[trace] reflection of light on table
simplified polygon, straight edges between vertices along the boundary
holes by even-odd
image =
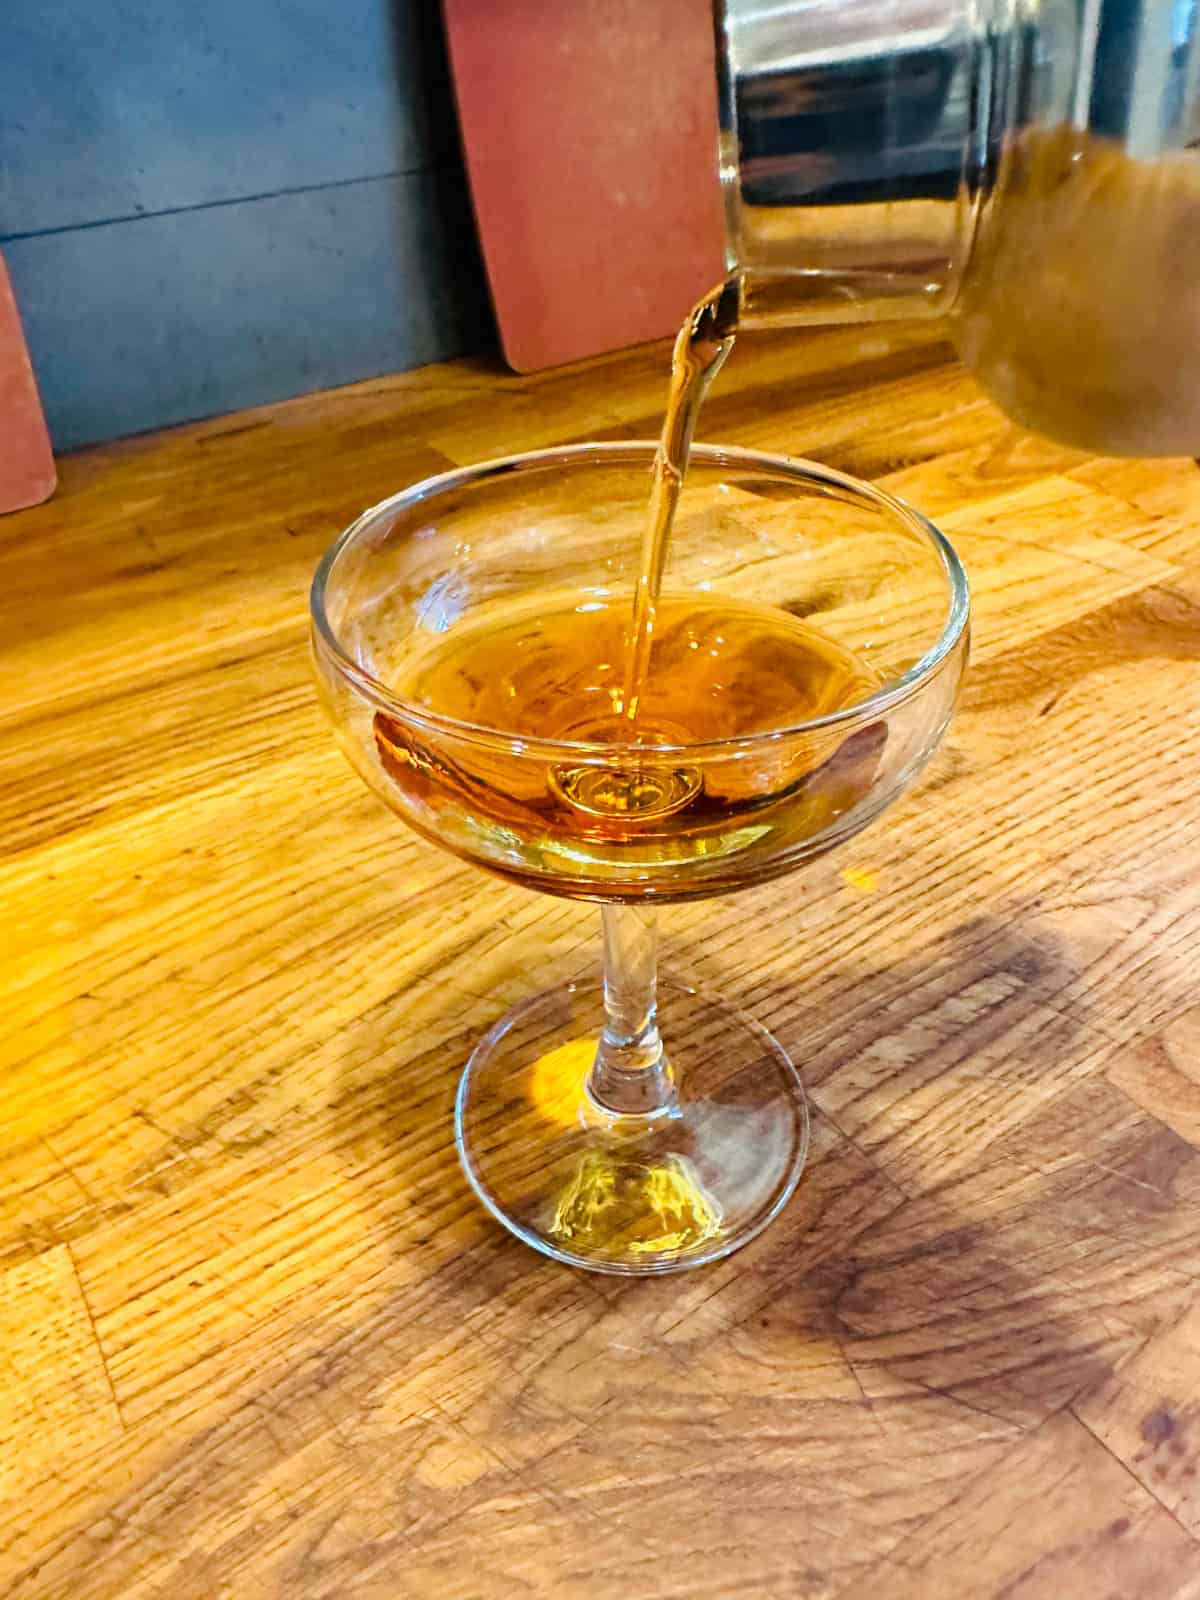
[[[532,1066],[530,1080],[530,1099],[549,1120],[568,1126],[576,1125],[584,1083],[598,1047],[595,1038],[585,1036],[568,1042],[544,1054]]]
[[[872,867],[852,867],[841,869],[840,876],[847,885],[863,893],[875,892],[879,888],[880,874],[879,869]]]

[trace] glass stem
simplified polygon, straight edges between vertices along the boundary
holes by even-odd
[[[657,1116],[671,1113],[676,1107],[675,1084],[657,1027],[657,914],[655,909],[632,905],[607,904],[602,907],[605,1021],[587,1086],[591,1098],[604,1111],[617,1116]]]

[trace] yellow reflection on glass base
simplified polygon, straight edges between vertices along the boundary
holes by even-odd
[[[719,1205],[705,1189],[688,1159],[672,1152],[651,1164],[608,1152],[585,1152],[556,1204],[548,1232],[570,1248],[592,1256],[614,1251],[624,1256],[690,1249],[720,1236],[723,1218]]]

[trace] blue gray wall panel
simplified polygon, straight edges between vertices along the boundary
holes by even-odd
[[[444,358],[487,341],[488,319],[435,5],[417,0],[206,0],[6,0],[0,11],[0,243],[12,273],[56,447],[63,448]]]

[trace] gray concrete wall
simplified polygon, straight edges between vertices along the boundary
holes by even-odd
[[[62,449],[445,358],[490,341],[490,318],[476,247],[435,0],[100,0],[6,0],[0,16],[0,248],[9,262],[56,448]]]

